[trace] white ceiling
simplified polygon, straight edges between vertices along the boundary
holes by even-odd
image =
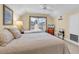
[[[20,15],[26,12],[40,13],[47,14],[52,15],[50,16],[55,16],[62,15],[67,12],[73,12],[75,10],[79,10],[79,4],[49,4],[45,5],[49,8],[46,10],[42,9],[41,4],[7,4],[7,6],[11,8],[11,10],[12,8],[14,12],[18,15]]]

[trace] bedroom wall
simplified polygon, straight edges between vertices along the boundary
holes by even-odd
[[[55,22],[54,20],[56,28],[55,30],[55,34],[59,33],[58,32],[58,29],[61,28],[63,28],[65,31],[65,39],[70,39],[69,28],[70,28],[69,25],[69,20],[70,16],[75,15],[79,16],[79,11],[72,11],[74,12],[69,13],[71,12],[67,13],[66,12],[63,16],[63,20],[58,20],[58,18],[55,18]],[[74,21],[75,21],[75,20],[74,19]]]
[[[5,27],[10,27],[15,26],[15,20],[17,20],[16,14],[14,12],[13,15],[13,25],[3,25],[3,4],[0,4],[0,28]]]
[[[54,20],[56,28],[55,29],[55,33],[57,36],[59,29],[59,28],[63,28],[65,32],[65,38],[69,39],[69,17],[70,15],[65,13],[63,16],[63,20],[59,20],[58,21],[59,17],[55,18],[55,22]]]
[[[2,27],[3,21],[3,6],[4,5],[0,4],[0,27]]]
[[[50,16],[46,14],[34,13],[26,13],[22,15],[19,17],[19,20],[24,20],[24,25],[25,23],[24,28],[27,30],[29,30],[29,16],[42,16],[47,17],[47,24],[54,24],[54,19]]]
[[[65,37],[66,39],[70,39],[69,30],[69,17],[70,15],[69,14],[65,14],[64,17],[64,21],[63,25],[65,25],[63,27],[65,31]]]

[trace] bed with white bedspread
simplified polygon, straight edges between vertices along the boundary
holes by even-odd
[[[67,46],[64,41],[54,36],[44,32],[39,32],[37,33],[28,33],[22,34],[22,37],[14,40],[5,46],[3,47],[0,46],[0,53],[4,53],[3,54],[5,53],[6,54],[64,54],[68,53],[69,55],[69,51]]]

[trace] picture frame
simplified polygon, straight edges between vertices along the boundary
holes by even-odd
[[[3,5],[3,25],[13,25],[13,10],[8,7],[5,5]]]

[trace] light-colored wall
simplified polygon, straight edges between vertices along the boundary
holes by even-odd
[[[6,27],[10,27],[15,26],[15,20],[17,20],[17,18],[14,12],[13,13],[13,25],[3,25],[3,4],[0,4],[0,28]]]
[[[24,20],[24,28],[27,30],[29,30],[29,16],[42,16],[47,17],[47,24],[54,24],[54,19],[50,16],[46,14],[34,13],[26,13],[18,18],[20,19],[18,20]]]
[[[79,12],[72,12],[72,13],[68,13],[64,15],[64,22],[62,26],[64,27],[65,30],[65,38],[70,39],[70,33],[69,33],[69,28],[71,28],[69,27],[70,24],[69,24],[70,23],[69,20],[70,20],[70,18],[72,15],[76,15],[79,16]],[[77,28],[79,25],[77,25]],[[74,20],[75,21],[75,19]],[[64,25],[64,26],[63,25]]]
[[[0,4],[0,27],[2,27],[3,23],[3,6],[4,5]]]
[[[57,36],[59,29],[59,28],[63,28],[65,32],[65,38],[69,38],[69,15],[65,14],[63,16],[63,20],[59,20],[58,21],[59,17],[55,18],[55,22],[54,20],[55,24],[55,33]]]
[[[70,26],[69,28],[69,20],[70,16],[75,15],[79,16],[79,11],[76,12],[75,10],[75,12],[67,13],[66,12],[63,16],[63,20],[58,20],[58,18],[55,18],[55,22],[54,20],[56,28],[55,29],[55,34],[59,33],[58,32],[58,29],[61,28],[63,28],[65,31],[65,37],[66,39],[70,39],[70,35],[69,30]],[[74,20],[75,22],[75,19]]]
[[[69,31],[69,15],[65,14],[64,17],[63,21],[64,19],[64,23],[62,24],[64,28],[65,32],[65,38],[69,39],[70,38]]]

